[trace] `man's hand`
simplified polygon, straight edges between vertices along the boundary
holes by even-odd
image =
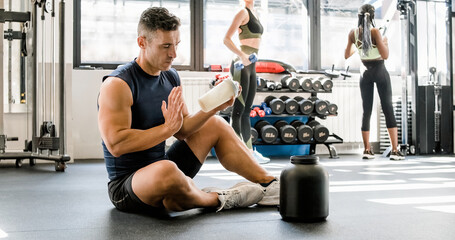
[[[182,112],[184,104],[183,99],[181,86],[178,87],[174,87],[168,97],[168,103],[166,108],[166,102],[162,101],[161,109],[165,120],[164,126],[174,135],[175,133],[179,131],[182,126],[183,122],[183,114]]]

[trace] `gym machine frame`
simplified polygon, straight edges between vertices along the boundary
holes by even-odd
[[[17,140],[17,138],[7,138],[4,134],[3,117],[3,81],[0,81],[0,105],[2,109],[0,112],[0,159],[16,159],[16,167],[21,167],[23,159],[29,159],[31,166],[35,165],[37,159],[55,161],[55,170],[63,172],[66,167],[66,162],[70,161],[70,157],[66,153],[65,128],[65,97],[64,58],[65,4],[64,0],[60,0],[59,7],[59,73],[58,77],[59,83],[58,95],[59,105],[59,126],[58,137],[55,125],[52,121],[45,121],[45,93],[46,81],[45,77],[44,38],[45,31],[43,31],[42,54],[42,63],[41,82],[43,91],[41,104],[44,109],[42,116],[43,122],[39,129],[39,136],[37,133],[38,120],[37,97],[38,93],[37,82],[37,68],[38,64],[37,57],[37,35],[38,9],[41,9],[41,17],[43,29],[45,24],[45,13],[51,12],[52,36],[52,53],[54,53],[54,36],[55,0],[31,0],[33,6],[32,13],[28,12],[7,12],[3,9],[0,9],[0,23],[9,22],[19,22],[23,23],[31,21],[31,26],[33,30],[32,44],[32,62],[30,72],[31,87],[32,115],[32,140],[28,142],[26,140],[24,152],[6,152],[6,140]],[[55,107],[55,78],[53,74],[52,79],[54,92],[51,92],[54,99],[51,103],[51,113],[53,118]],[[55,54],[52,55],[52,75],[55,71]],[[3,73],[3,57],[0,61],[0,73]],[[0,45],[1,51],[3,48],[3,37]],[[0,29],[3,35],[3,25]]]
[[[416,14],[418,1],[414,0],[398,0],[397,7],[400,13],[400,17],[402,33],[402,67],[401,71],[402,85],[402,141],[401,148],[403,152],[414,154],[453,153],[453,101],[452,58],[451,15],[449,15],[447,20],[448,24],[447,28],[446,47],[449,52],[447,56],[447,72],[449,82],[448,86],[443,86],[440,79],[435,74],[437,70],[433,67],[429,67],[429,80],[426,85],[419,86],[418,61],[418,51],[417,18]],[[411,119],[412,133],[408,134],[408,121],[409,117],[407,113],[409,102],[411,103],[412,114]],[[451,6],[451,0],[444,1],[424,1],[427,3],[432,2],[444,3],[448,6]],[[412,136],[411,141],[408,140],[409,136]]]

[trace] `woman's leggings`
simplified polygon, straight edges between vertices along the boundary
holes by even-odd
[[[370,131],[370,119],[372,111],[374,91],[374,82],[376,85],[380,99],[383,112],[385,117],[386,123],[387,128],[392,128],[397,127],[396,119],[395,118],[392,103],[392,91],[390,77],[382,59],[378,61],[364,61],[363,64],[365,65],[366,69],[360,77],[360,85],[361,95],[363,103],[362,131]]]
[[[234,61],[231,64],[231,73],[233,77],[233,80],[239,82],[242,89],[241,93],[234,103],[231,118],[231,124],[233,128],[236,133],[246,144],[248,148],[252,149],[251,132],[250,113],[254,98],[256,93],[257,83],[255,66],[255,62],[245,67],[240,71],[234,69]],[[248,54],[255,52],[257,53],[257,49],[251,48],[245,46],[241,46],[242,51]]]

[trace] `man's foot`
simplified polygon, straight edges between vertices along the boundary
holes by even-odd
[[[254,150],[253,153],[253,155],[256,160],[259,164],[264,164],[270,162],[270,158],[265,157],[260,153],[258,151]]]
[[[234,185],[234,188],[239,186],[246,185],[256,185],[261,187],[265,193],[263,198],[257,203],[258,205],[267,206],[275,206],[279,205],[280,191],[280,183],[278,178],[274,178],[276,179],[271,182],[270,182],[268,186],[264,187],[259,184],[251,182],[241,182]]]
[[[218,195],[218,200],[220,201],[220,205],[217,210],[217,212],[223,209],[228,209],[246,207],[250,206],[257,203],[262,199],[264,195],[264,191],[260,186],[254,185],[241,185],[224,190],[215,188],[205,188],[201,191],[210,192],[216,192]]]
[[[375,157],[375,155],[374,155],[372,147],[371,146],[369,150],[364,150],[363,155],[363,157],[361,158],[366,159],[374,159]]]
[[[258,202],[258,205],[269,206],[274,206],[279,205],[280,195],[280,183],[277,177],[275,180],[270,183],[267,187],[263,187],[265,193],[264,196],[261,201]]]
[[[390,154],[390,160],[397,160],[395,161],[403,160],[405,159],[404,154],[399,151],[392,151]]]

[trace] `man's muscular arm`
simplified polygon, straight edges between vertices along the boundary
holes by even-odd
[[[181,99],[181,89],[177,88],[173,89],[168,99],[168,107],[163,100],[162,107],[161,106],[166,123],[146,130],[130,129],[132,118],[131,107],[133,103],[132,95],[129,87],[122,79],[111,77],[104,81],[101,87],[98,101],[99,105],[98,120],[99,129],[103,140],[107,148],[112,155],[117,157],[124,154],[148,149],[160,143],[176,133],[181,128],[183,120],[182,112],[183,104],[179,99]]]

